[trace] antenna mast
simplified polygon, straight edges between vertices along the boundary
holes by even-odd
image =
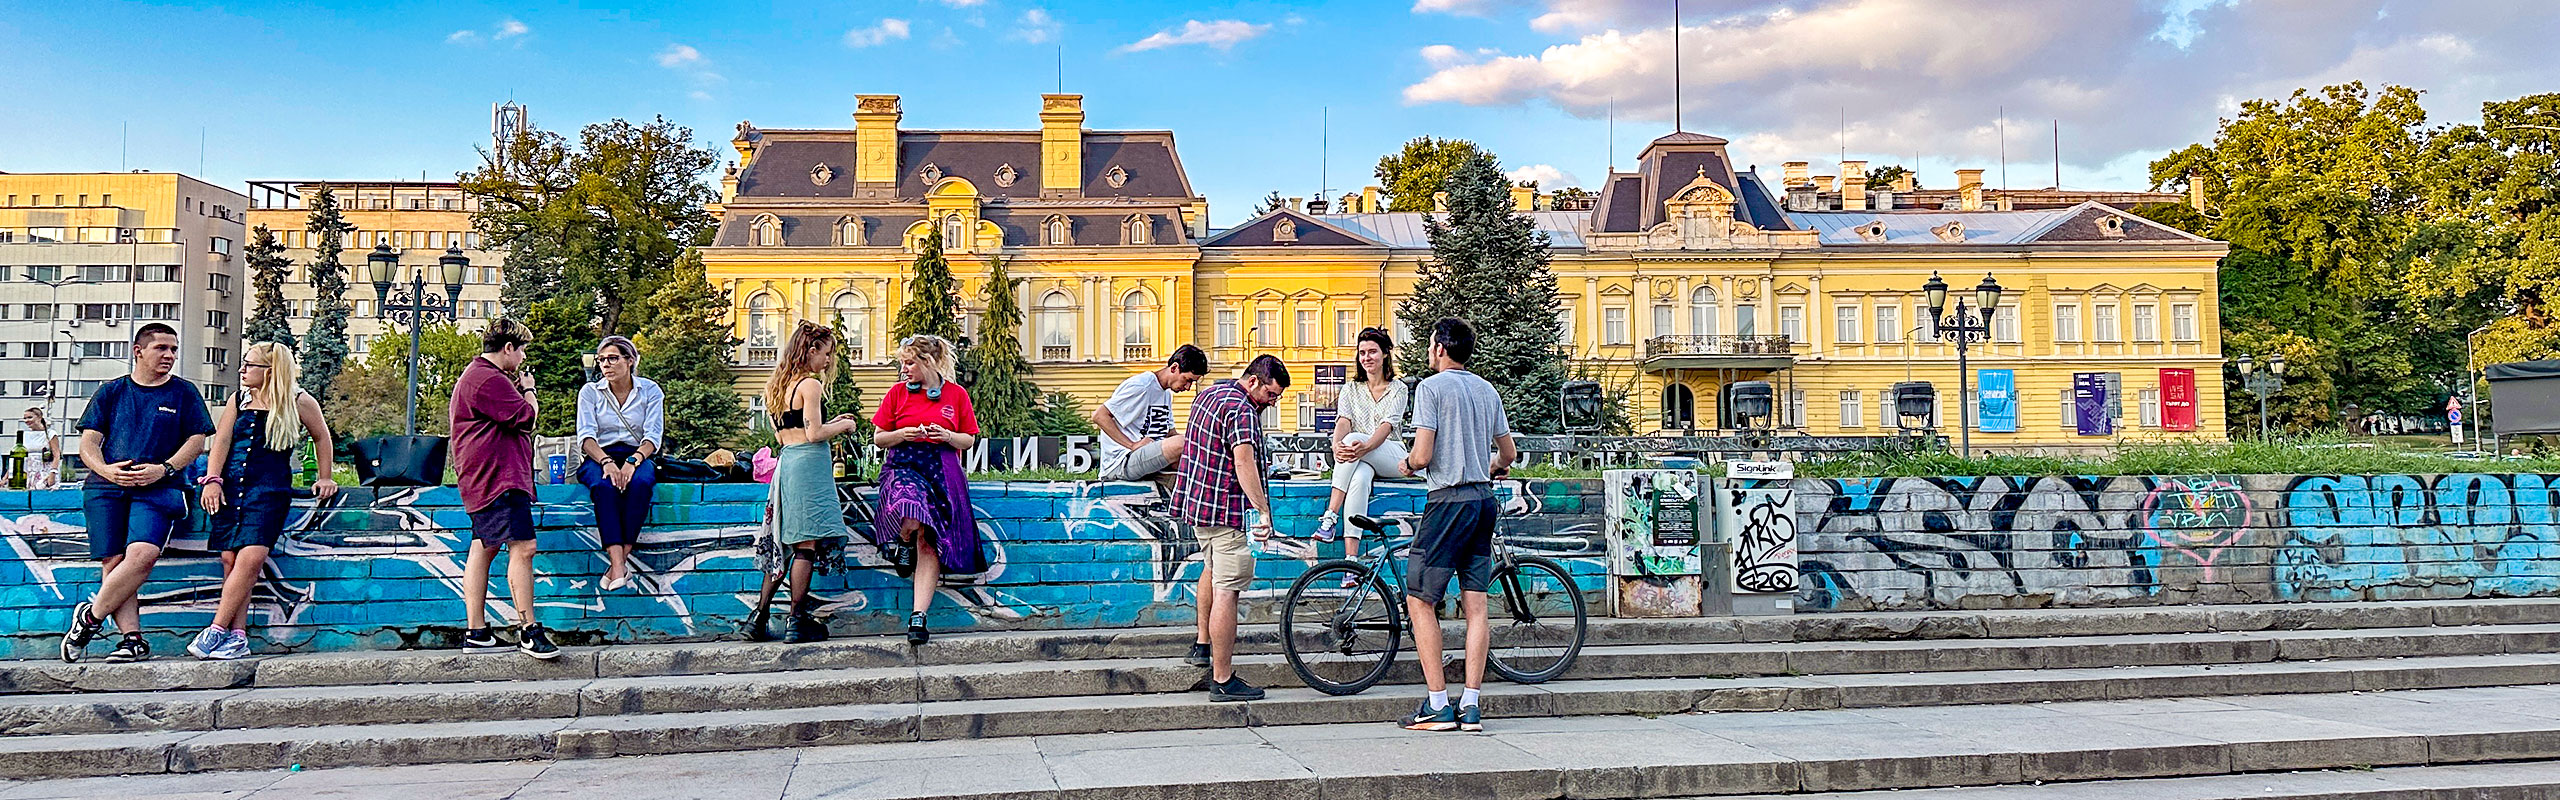
[[[1675,133],[1685,130],[1682,109],[1680,40],[1681,36],[1681,13],[1679,0],[1673,0],[1674,18],[1674,37],[1672,58],[1674,66],[1674,79],[1673,96],[1675,109],[1674,118]]]

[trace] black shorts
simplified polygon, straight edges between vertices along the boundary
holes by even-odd
[[[227,552],[250,546],[273,547],[281,534],[292,499],[292,489],[288,486],[248,486],[235,490],[225,488],[224,506],[214,515],[208,538],[208,549],[214,552]]]
[[[474,537],[477,541],[500,547],[519,541],[535,540],[535,527],[532,515],[532,500],[529,494],[519,490],[509,490],[502,493],[483,509],[469,512]]]
[[[1499,500],[1489,496],[1480,499],[1426,502],[1421,529],[1410,552],[1404,587],[1406,595],[1437,605],[1445,596],[1447,586],[1454,577],[1463,592],[1486,592],[1490,587],[1493,569],[1493,545],[1500,508]]]

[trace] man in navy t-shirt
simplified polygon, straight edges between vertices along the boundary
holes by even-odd
[[[200,392],[189,382],[171,375],[180,348],[176,331],[164,323],[142,325],[134,336],[131,374],[100,387],[79,422],[81,459],[90,474],[83,487],[85,516],[92,558],[102,561],[101,588],[92,600],[77,604],[60,648],[63,661],[76,662],[104,625],[100,613],[113,617],[124,636],[106,660],[121,663],[148,658],[149,649],[140,632],[138,593],[175,527],[187,517],[179,472],[201,453],[214,427]]]

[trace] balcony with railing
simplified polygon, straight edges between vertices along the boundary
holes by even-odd
[[[1151,343],[1124,343],[1122,350],[1122,361],[1154,361],[1154,351]]]
[[[1042,361],[1066,361],[1071,359],[1073,350],[1072,345],[1045,344],[1039,347],[1038,359]]]
[[[1644,345],[1643,363],[1647,370],[1710,368],[1783,368],[1792,365],[1795,358],[1794,343],[1789,336],[1780,335],[1668,335],[1649,338]]]

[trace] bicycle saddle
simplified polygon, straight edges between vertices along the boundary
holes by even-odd
[[[1388,524],[1384,521],[1363,515],[1348,515],[1347,520],[1352,526],[1374,533],[1383,533]]]

